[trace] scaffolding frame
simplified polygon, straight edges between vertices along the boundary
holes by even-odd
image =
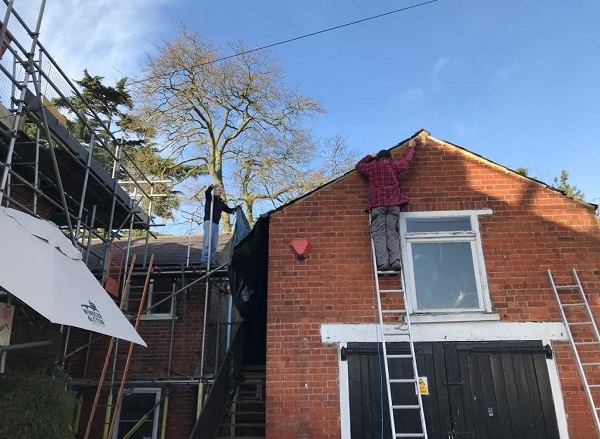
[[[0,66],[0,165],[3,169],[0,184],[0,202],[7,206],[13,205],[36,216],[50,216],[40,213],[41,205],[51,212],[50,219],[66,231],[76,245],[88,253],[90,237],[101,239],[105,244],[101,257],[106,254],[107,247],[129,223],[130,228],[150,230],[152,212],[145,213],[140,206],[143,199],[151,200],[148,188],[154,184],[123,149],[123,140],[117,137],[85,100],[76,87],[40,42],[38,37],[46,1],[41,2],[35,29],[31,29],[13,7],[14,0],[2,0],[7,7],[0,29],[2,40]],[[87,105],[85,112],[93,116],[95,128],[72,106],[66,113],[84,125],[92,135],[89,144],[82,144],[70,135],[63,123],[68,119],[51,104],[51,99],[60,98],[65,99],[74,95]],[[134,182],[135,196],[132,198],[115,176],[121,176]],[[112,161],[112,169],[105,169],[93,160],[103,153]],[[75,185],[64,186],[65,177],[74,178],[70,172],[77,172]],[[30,39],[30,48],[26,49],[17,34]],[[99,204],[97,194],[100,187],[104,189],[99,196],[104,198],[104,205]],[[35,130],[35,136],[27,135],[26,130]],[[28,194],[31,198],[31,204],[23,200]],[[51,170],[47,167],[48,156],[52,164]],[[18,195],[13,194],[17,188],[21,189]],[[105,202],[109,196],[110,203]]]
[[[13,207],[53,222],[61,228],[83,255],[83,260],[89,265],[91,259],[100,261],[96,272],[104,286],[110,261],[109,246],[129,229],[126,242],[123,272],[127,272],[133,229],[145,231],[146,251],[153,224],[153,200],[167,195],[155,192],[155,185],[166,181],[149,179],[123,148],[124,140],[118,137],[86,101],[76,86],[41,43],[39,37],[46,1],[41,0],[35,26],[29,26],[15,8],[15,0],[1,0],[6,8],[4,15],[0,12],[0,126],[0,205]],[[221,294],[218,277],[227,275],[217,273],[223,266],[198,278],[197,270],[189,265],[191,239],[188,244],[187,264],[178,271],[182,286],[168,298],[174,307],[178,295],[185,310],[187,292],[198,282],[206,282],[204,325],[208,319],[208,294]],[[173,330],[172,326],[167,377],[149,380],[158,384],[183,385],[210,383],[214,374],[204,372],[205,339],[202,340],[201,372],[178,378],[171,377]],[[64,343],[63,361],[83,351],[88,359],[93,345],[107,337],[90,333],[88,341],[74,348],[69,344],[70,330],[62,328]],[[87,105],[85,118],[73,107],[60,111],[51,103],[55,98],[67,102],[67,97],[76,97]],[[89,131],[89,140],[84,143],[70,134],[67,122],[76,120]],[[86,379],[87,359],[80,385],[94,385],[93,380]],[[111,166],[102,166],[97,158],[108,157]],[[93,241],[100,240],[102,249],[97,251]],[[89,114],[94,118],[94,126],[88,122]],[[30,319],[40,318],[32,313],[28,313]],[[18,1],[22,8],[32,6]],[[201,332],[206,335],[206,325]],[[146,267],[146,254],[143,259]]]

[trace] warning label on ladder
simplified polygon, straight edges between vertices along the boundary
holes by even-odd
[[[418,382],[419,387],[419,391],[421,395],[429,395],[428,382],[427,377],[419,377]]]

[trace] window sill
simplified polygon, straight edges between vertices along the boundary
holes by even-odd
[[[169,314],[158,314],[154,315],[153,314],[149,315],[144,315],[140,316],[140,320],[171,320],[173,315]]]
[[[410,315],[410,319],[411,323],[431,323],[454,322],[485,321],[500,321],[500,315],[497,313],[473,312],[460,312],[454,313],[432,312],[424,312],[422,313],[414,313]]]

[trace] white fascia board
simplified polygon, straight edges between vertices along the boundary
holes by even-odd
[[[459,341],[493,341],[516,340],[544,340],[563,341],[568,340],[564,324],[560,322],[516,322],[475,321],[471,322],[417,323],[411,324],[413,342]],[[379,325],[373,324],[322,324],[320,330],[322,343],[331,344],[354,342],[380,342]],[[384,325],[384,331],[388,342],[401,341],[408,341],[407,331],[399,325]]]
[[[401,212],[400,215],[405,218],[427,218],[450,217],[465,217],[473,215],[493,215],[493,209],[480,209],[478,210],[464,210],[442,211],[411,212]]]

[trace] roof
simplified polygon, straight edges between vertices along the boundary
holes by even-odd
[[[148,216],[121,186],[117,184],[108,171],[94,158],[89,161],[89,175],[87,170],[90,151],[68,133],[48,107],[43,106],[37,98],[30,90],[26,90],[25,99],[29,111],[39,115],[43,112],[52,136],[58,147],[53,149],[60,171],[62,188],[72,214],[78,210],[83,186],[87,187],[84,204],[88,212],[95,210],[94,227],[107,228],[112,223],[113,229],[116,225],[129,224],[129,214],[132,209],[134,214],[133,229],[145,228],[148,222]],[[22,131],[18,131],[13,153],[13,168],[17,169],[16,173],[29,182],[33,182],[37,171],[41,189],[45,196],[60,205],[62,193],[60,192],[51,152],[48,148],[42,147],[37,149],[32,147],[33,141]],[[66,225],[66,217],[61,210],[54,209],[49,220],[60,226]],[[1,138],[0,143],[0,151],[4,156],[9,150],[10,143],[8,138]],[[33,165],[38,161],[38,169]],[[39,153],[39,159],[35,158]]]
[[[146,248],[146,237],[132,239],[129,254],[129,260],[135,253],[136,257],[136,266],[144,265],[144,261],[149,261],[152,254],[154,254],[154,265],[164,269],[179,269],[183,266],[196,266],[200,265],[203,235],[160,235],[155,238],[149,238]],[[229,259],[232,234],[220,234],[218,242],[216,260],[217,265],[221,265]],[[102,243],[98,241],[92,244],[92,250],[97,256],[91,256],[88,265],[92,270],[100,269],[98,256],[102,249]],[[127,248],[127,238],[116,242],[125,252]]]
[[[421,136],[426,136],[435,143],[448,145],[456,148],[464,153],[473,157],[490,165],[502,168],[503,170],[513,174],[520,178],[524,178],[554,191],[565,196],[564,192],[539,180],[521,174],[505,166],[499,164],[478,154],[472,152],[465,148],[444,140],[437,139],[430,134],[430,132],[424,129],[420,129],[410,137],[389,148],[389,150],[402,146],[412,139]],[[263,214],[260,216],[270,216],[275,213],[279,212],[318,191],[333,184],[351,174],[358,171],[352,169],[344,174],[298,197],[283,204],[278,207]],[[573,200],[584,205],[597,211],[598,205],[577,199]]]

